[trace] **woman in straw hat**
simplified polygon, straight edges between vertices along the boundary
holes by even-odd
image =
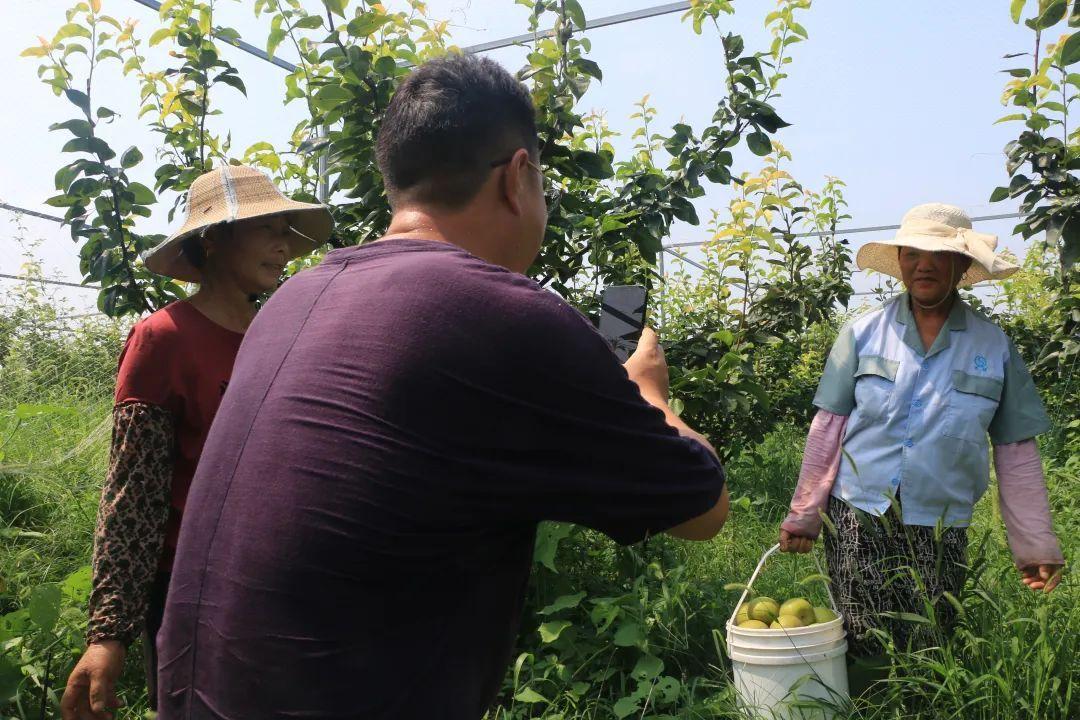
[[[1049,592],[1057,585],[1064,560],[1051,524],[1046,488],[1035,437],[1049,428],[1049,421],[1025,364],[1002,330],[961,301],[955,288],[1007,277],[1019,269],[995,253],[997,237],[972,231],[970,218],[955,206],[925,203],[907,212],[894,239],[866,244],[857,255],[858,266],[902,279],[907,291],[843,327],[831,351],[814,402],[819,409],[811,425],[798,485],[780,532],[781,548],[790,552],[808,552],[828,517],[825,550],[834,591],[843,612],[853,656],[871,656],[880,649],[885,629],[898,647],[925,645],[934,636],[925,625],[891,620],[882,612],[904,612],[934,617],[938,628],[949,628],[955,612],[945,593],[958,594],[963,582],[968,527],[973,508],[989,483],[989,435],[998,479],[1002,514],[1020,580],[1032,589]]]
[[[113,442],[97,520],[87,650],[72,673],[61,704],[64,719],[107,718],[119,704],[113,688],[122,671],[127,646],[142,633],[150,702],[154,705],[157,667],[154,638],[161,622],[170,569],[187,491],[213,418],[226,387],[243,336],[255,313],[254,299],[276,287],[287,262],[323,244],[330,236],[333,220],[324,206],[287,200],[266,176],[251,167],[226,165],[196,178],[188,194],[187,219],[179,230],[144,256],[146,266],[156,273],[199,285],[197,292],[148,316],[133,327],[120,358],[114,410]]]

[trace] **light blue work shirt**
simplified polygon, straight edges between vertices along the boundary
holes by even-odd
[[[929,351],[925,350],[910,308],[907,292],[845,325],[832,349],[814,401],[815,406],[848,418],[843,444],[844,452],[832,494],[869,513],[880,516],[889,508],[891,496],[900,495],[904,524],[934,526],[940,520],[947,526],[968,526],[974,506],[989,484],[988,434],[995,445],[1024,441],[1049,429],[1049,421],[1026,366],[1003,330],[956,298],[947,321]]]

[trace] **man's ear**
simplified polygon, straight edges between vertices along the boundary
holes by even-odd
[[[528,174],[531,170],[529,166],[529,155],[525,149],[519,149],[507,164],[503,173],[500,188],[504,200],[515,215],[524,215],[524,202],[528,188],[527,184]]]

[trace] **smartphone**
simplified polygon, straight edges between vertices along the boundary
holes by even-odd
[[[629,286],[609,286],[604,289],[601,296],[601,311],[598,329],[600,333],[610,344],[621,362],[625,362],[636,348],[644,327],[647,302],[647,290],[644,286],[631,285]]]

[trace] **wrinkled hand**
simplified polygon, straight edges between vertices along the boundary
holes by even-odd
[[[1021,569],[1022,582],[1034,591],[1041,590],[1045,593],[1052,592],[1060,581],[1065,566],[1057,564],[1044,564],[1042,565],[1032,565]]]
[[[779,537],[780,551],[790,553],[809,553],[813,546],[814,542],[813,538],[793,534],[781,528]]]
[[[635,351],[623,365],[631,380],[637,384],[643,396],[649,401],[667,403],[669,396],[669,381],[668,368],[663,350],[660,346],[656,333],[646,326],[643,330]]]
[[[126,653],[123,643],[116,641],[104,641],[89,645],[70,676],[61,701],[62,720],[111,720],[115,710],[122,706],[122,701],[116,696],[115,687],[122,672]]]

